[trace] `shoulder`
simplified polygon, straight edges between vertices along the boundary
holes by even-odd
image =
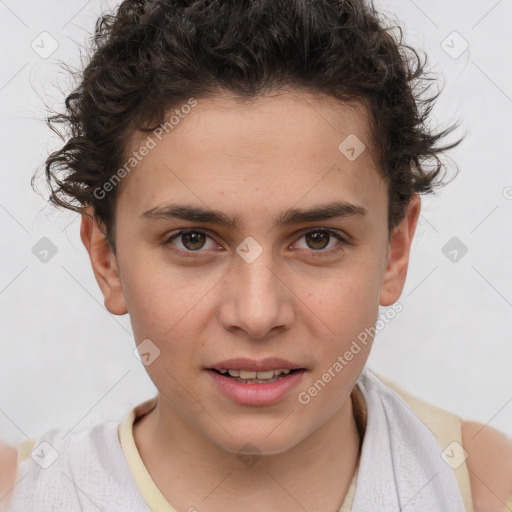
[[[114,422],[106,422],[85,428],[77,432],[71,432],[66,429],[54,429],[22,442],[17,449],[10,447],[0,452],[0,512],[7,510],[34,511],[55,510],[56,499],[66,501],[66,512],[90,509],[84,506],[84,496],[95,496],[95,510],[142,510],[138,488],[123,453],[118,436],[118,424]],[[76,493],[76,478],[81,482],[80,489],[82,493]]]
[[[468,455],[466,462],[469,473],[475,512],[504,512],[507,501],[512,496],[512,440],[503,433],[487,425],[472,421],[463,421],[461,425],[463,446]]]
[[[17,465],[17,450],[9,445],[5,444],[0,441],[0,496],[3,497],[9,494],[13,487],[15,480]],[[0,503],[0,508],[5,505],[5,503]]]

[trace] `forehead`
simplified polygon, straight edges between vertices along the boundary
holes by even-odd
[[[151,208],[171,201],[239,211],[244,208],[259,209],[262,214],[272,209],[282,210],[300,202],[301,207],[337,199],[367,205],[387,199],[386,188],[378,171],[370,143],[370,130],[365,109],[362,105],[341,103],[333,98],[298,92],[282,92],[245,101],[226,94],[196,100],[195,106],[181,110],[179,106],[170,111],[167,120],[174,116],[173,123],[156,135],[135,133],[130,143],[128,154],[138,151],[152,139],[151,148],[126,177],[118,200],[119,206],[131,205],[130,211],[139,215]]]

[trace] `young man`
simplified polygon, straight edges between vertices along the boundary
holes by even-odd
[[[420,207],[420,193],[431,191],[441,167],[428,172],[423,161],[437,158],[436,142],[445,134],[430,134],[424,126],[431,99],[420,110],[411,86],[422,77],[422,66],[405,57],[405,49],[381,25],[376,14],[359,1],[262,1],[123,2],[114,18],[105,17],[96,29],[97,48],[79,89],[67,100],[68,114],[52,120],[70,122],[75,136],[46,162],[54,203],[82,212],[81,235],[109,312],[130,315],[135,341],[159,396],[136,407],[121,425],[105,424],[69,437],[56,429],[21,447],[16,475],[12,450],[6,449],[5,489],[15,484],[8,510],[53,510],[300,511],[437,510],[502,512],[512,488],[512,441],[490,427],[466,421],[406,395],[365,368],[373,339],[360,337],[376,323],[379,305],[393,307],[402,292]],[[456,465],[449,459],[460,458],[463,447],[469,454]]]

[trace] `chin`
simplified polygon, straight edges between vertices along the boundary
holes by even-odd
[[[296,433],[294,434],[284,429],[278,434],[276,427],[279,422],[275,423],[271,426],[266,425],[255,431],[253,423],[251,430],[245,429],[243,434],[239,432],[237,433],[232,427],[229,431],[233,437],[225,436],[221,439],[211,440],[221,449],[239,457],[250,456],[258,457],[272,455],[277,455],[286,452],[301,442],[302,438]]]

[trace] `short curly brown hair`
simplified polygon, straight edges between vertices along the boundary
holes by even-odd
[[[434,192],[434,185],[443,185],[439,174],[445,167],[438,155],[458,144],[460,140],[441,147],[437,143],[458,125],[433,134],[426,124],[438,94],[426,95],[435,80],[426,71],[427,58],[422,59],[414,49],[404,44],[401,27],[388,25],[372,4],[359,0],[124,0],[114,14],[104,13],[98,18],[92,40],[92,56],[80,75],[80,83],[65,100],[66,111],[46,118],[47,125],[60,135],[57,125],[62,123],[71,135],[62,148],[50,154],[45,163],[46,180],[51,191],[49,202],[82,213],[91,205],[115,252],[115,203],[120,187],[115,187],[103,198],[93,192],[105,184],[126,160],[127,146],[135,131],[150,132],[162,123],[167,112],[191,98],[205,98],[225,90],[241,100],[255,98],[271,91],[288,88],[326,95],[342,101],[357,101],[367,107],[376,159],[389,188],[388,232],[402,220],[405,209],[414,193]]]

